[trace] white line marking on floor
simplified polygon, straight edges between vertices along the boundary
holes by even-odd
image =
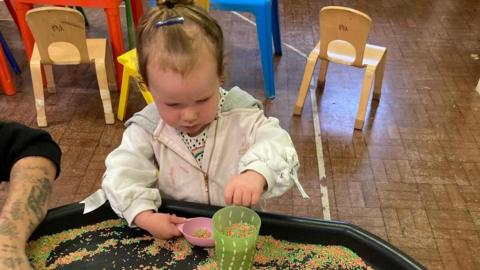
[[[318,109],[316,97],[315,92],[316,87],[315,82],[312,77],[309,87],[310,96],[312,107],[312,113],[315,139],[317,160],[318,162],[318,173],[320,182],[320,188],[322,199],[323,219],[327,220],[331,219],[329,203],[329,199],[328,190],[326,183],[326,177],[324,161],[323,154],[323,150],[321,138],[321,134],[320,123],[318,115]],[[292,50],[307,60],[307,55],[298,49],[291,45],[286,43],[281,43],[286,47]],[[246,17],[236,12],[231,12],[252,25],[256,26],[255,22],[252,21]]]
[[[326,220],[330,220],[331,218],[330,214],[329,199],[328,191],[326,183],[326,176],[324,163],[323,150],[321,136],[320,121],[318,115],[318,109],[315,91],[316,87],[313,79],[312,79],[309,90],[312,107],[312,113],[314,129],[315,138],[316,150],[318,165],[318,171],[320,183],[321,198],[323,211],[323,218]]]
[[[480,78],[476,87],[476,91],[480,94]]]
[[[245,21],[249,23],[254,26],[257,26],[255,25],[257,24],[248,18],[244,16],[237,12],[233,11],[232,12],[233,14],[239,17]]]

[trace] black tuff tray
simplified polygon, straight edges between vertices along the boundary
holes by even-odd
[[[352,224],[335,221],[326,221],[314,218],[307,218],[260,212],[258,212],[262,221],[260,235],[271,235],[276,238],[293,242],[326,245],[341,245],[351,249],[375,269],[427,269],[419,263],[393,246],[374,235]],[[93,224],[109,219],[114,219],[118,218],[107,203],[89,214],[83,214],[83,204],[75,203],[49,210],[45,219],[33,233],[29,240],[34,240],[42,236],[60,232],[65,230]],[[211,217],[219,207],[196,203],[182,202],[171,200],[163,200],[160,211],[187,217],[202,216]],[[88,263],[90,266],[77,265],[68,269],[93,269],[93,265],[102,269],[102,265]]]

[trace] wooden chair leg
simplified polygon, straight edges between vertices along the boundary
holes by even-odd
[[[366,113],[366,110],[371,90],[372,86],[373,78],[375,71],[375,67],[371,66],[367,66],[365,73],[365,75],[360,98],[358,110],[356,119],[355,124],[355,129],[359,129],[360,131],[363,127]]]
[[[317,83],[317,87],[321,89],[323,89],[325,85],[327,71],[328,69],[329,61],[325,60],[321,60],[320,71]]]
[[[32,80],[33,92],[34,92],[35,104],[37,115],[37,123],[39,127],[46,127],[47,123],[45,111],[45,105],[43,88],[42,71],[40,61],[30,61],[30,68]]]
[[[111,103],[110,92],[108,87],[107,70],[106,63],[97,59],[95,63],[96,72],[100,95],[102,102],[105,118],[106,124],[113,124],[115,120],[114,121],[114,117]]]
[[[115,75],[114,71],[115,72],[114,62],[110,46],[107,42],[106,45],[107,47],[105,59],[106,63],[107,81],[108,79],[109,90],[112,91],[113,89],[117,90],[118,88],[116,81]]]
[[[131,75],[129,71],[126,67],[124,67],[123,72],[122,79],[122,83],[120,93],[119,103],[117,113],[117,119],[121,121],[123,121],[125,115],[129,93],[129,80]]]
[[[299,94],[298,94],[293,114],[298,116],[301,115],[304,105],[305,99],[309,89],[310,83],[316,63],[318,59],[319,49],[318,51],[316,46],[315,48],[310,54],[307,60],[307,61],[302,81],[299,90]]]
[[[43,65],[43,69],[45,73],[45,77],[47,84],[47,89],[49,93],[56,93],[56,89],[54,80],[53,69],[53,65]]]
[[[374,100],[380,100],[381,95],[381,91],[383,78],[385,66],[386,59],[387,55],[387,51],[385,50],[384,54],[379,63],[376,69],[375,74],[375,81],[373,97]]]

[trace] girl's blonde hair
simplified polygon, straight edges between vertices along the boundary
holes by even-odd
[[[217,75],[222,77],[224,66],[224,46],[223,35],[220,25],[206,11],[195,5],[193,0],[157,0],[157,6],[149,10],[142,18],[138,27],[136,39],[139,70],[145,82],[148,84],[147,65],[152,62],[156,63],[163,70],[172,70],[183,75],[188,74],[198,62],[201,47],[206,45],[211,52],[215,59],[217,67]],[[184,17],[184,22],[171,25],[156,26],[158,22],[166,20],[178,16]]]

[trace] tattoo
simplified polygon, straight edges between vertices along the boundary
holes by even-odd
[[[18,258],[19,247],[11,245],[6,244],[2,244],[1,246],[0,244],[0,265],[7,267],[7,269],[15,269],[16,266],[18,266],[22,265],[26,263],[23,258],[19,257]]]
[[[2,244],[0,247],[0,251],[3,252],[13,253],[17,251],[18,247],[16,246],[11,245],[7,244]]]
[[[36,226],[36,224],[31,221],[30,220],[28,227],[31,232],[33,232],[35,230]]]
[[[33,171],[37,170],[41,171],[42,174],[46,177],[48,174],[49,176],[49,171],[47,167],[43,166],[35,165],[28,165],[23,168],[23,169],[27,171]]]
[[[28,207],[34,214],[37,218],[38,222],[42,220],[45,213],[45,204],[51,189],[51,185],[48,179],[45,177],[40,179],[40,184],[36,186],[33,186],[31,191],[28,197]]]
[[[14,269],[18,266],[22,265],[24,262],[25,261],[21,258],[17,257],[8,257],[4,258],[0,258],[1,265],[5,266],[8,269]]]
[[[11,210],[11,215],[13,220],[18,220],[22,218],[24,214],[22,208],[23,203],[21,201],[17,201],[13,203],[10,212]]]
[[[14,239],[15,238],[16,238],[18,234],[17,229],[15,225],[12,221],[8,220],[4,220],[0,222],[0,235],[2,236],[6,236]]]

